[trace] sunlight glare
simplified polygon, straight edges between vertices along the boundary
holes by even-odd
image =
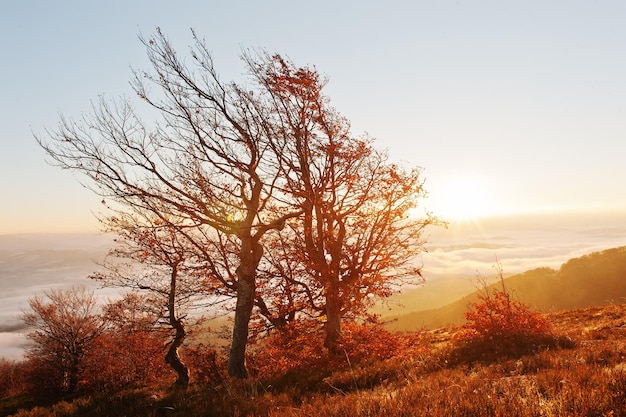
[[[493,199],[490,195],[486,182],[474,177],[467,176],[465,177],[451,178],[436,189],[432,189],[430,197],[434,213],[446,220],[453,221],[474,220],[479,217],[484,217],[494,214],[496,210]]]

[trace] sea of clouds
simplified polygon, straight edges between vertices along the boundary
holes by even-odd
[[[426,234],[428,251],[420,255],[427,287],[430,280],[445,279],[474,279],[478,276],[490,276],[496,272],[495,268],[498,263],[506,275],[522,272],[540,267],[558,268],[569,259],[593,252],[626,245],[626,213],[613,212],[516,216],[450,223],[447,228],[431,228]],[[98,268],[96,262],[102,260],[111,244],[111,237],[99,235],[0,235],[0,357],[15,359],[20,357],[27,342],[19,316],[22,311],[28,308],[28,299],[50,288],[65,288],[78,285],[96,286],[85,277]],[[111,290],[96,292],[103,297],[112,296]]]
[[[0,357],[11,359],[20,358],[27,342],[24,336],[25,329],[20,319],[20,314],[28,308],[28,299],[52,288],[67,288],[77,285],[83,285],[97,289],[93,282],[87,279],[88,275],[98,269],[97,262],[101,262],[111,244],[111,237],[99,235],[78,234],[66,235],[44,234],[21,234],[19,235],[0,235]]]
[[[427,252],[422,255],[425,276],[435,279],[441,277],[470,277],[480,275],[485,276],[495,273],[498,263],[506,275],[522,272],[541,267],[559,268],[567,260],[593,252],[626,245],[626,213],[606,212],[570,214],[561,213],[514,216],[450,223],[447,228],[441,228],[432,231],[428,237]]]

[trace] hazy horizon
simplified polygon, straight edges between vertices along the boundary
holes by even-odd
[[[429,290],[428,283],[439,279],[455,279],[470,280],[476,278],[477,274],[487,276],[493,273],[497,261],[507,275],[542,267],[557,268],[568,259],[592,252],[626,245],[626,212],[577,213],[556,213],[484,218],[451,222],[447,229],[438,227],[426,230],[428,252],[420,255],[418,261],[423,262],[423,273],[426,279],[424,290]],[[0,323],[0,356],[14,357],[22,352],[24,340],[18,316],[21,309],[27,308],[27,299],[49,288],[66,287],[79,284],[94,285],[85,278],[98,267],[92,261],[105,255],[111,241],[110,236],[92,232],[63,234],[39,233],[0,234]],[[407,312],[420,306],[406,305]]]

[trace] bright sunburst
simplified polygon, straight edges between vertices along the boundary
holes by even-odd
[[[493,214],[496,210],[493,199],[490,195],[487,184],[479,179],[474,177],[467,176],[465,177],[457,177],[451,178],[444,182],[438,187],[431,190],[429,203],[433,204],[433,210],[436,215],[450,221],[471,220]]]

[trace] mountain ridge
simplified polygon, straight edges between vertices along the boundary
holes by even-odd
[[[595,306],[623,303],[626,298],[626,246],[622,246],[587,254],[564,262],[558,270],[546,267],[538,268],[504,278],[503,282],[507,291],[533,309],[546,313]],[[389,330],[408,331],[423,329],[434,329],[463,323],[465,319],[464,315],[469,305],[478,299],[479,289],[457,300],[437,308],[410,312],[405,314],[383,317]],[[500,283],[488,285],[490,291],[501,285]]]

